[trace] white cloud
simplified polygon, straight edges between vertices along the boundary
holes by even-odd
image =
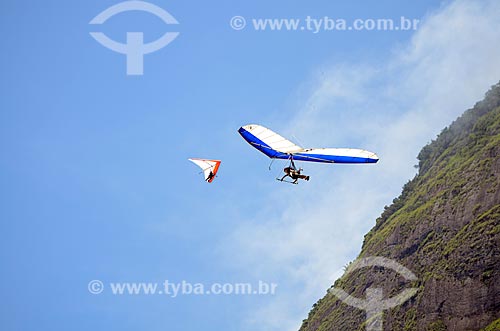
[[[408,45],[394,52],[392,57],[378,67],[354,63],[323,69],[311,83],[310,93],[300,106],[286,130],[308,138],[307,145],[343,145],[353,141],[353,135],[358,146],[377,152],[382,160],[377,165],[355,166],[307,166],[313,176],[311,182],[297,188],[284,186],[268,198],[272,206],[283,213],[269,216],[264,212],[253,217],[262,221],[250,220],[242,224],[224,246],[228,250],[241,252],[244,264],[257,275],[278,275],[281,291],[264,307],[250,314],[248,328],[263,330],[296,330],[314,302],[323,295],[341,268],[359,252],[364,235],[372,226],[386,204],[399,194],[401,186],[415,174],[416,156],[423,145],[465,110],[481,99],[486,91],[500,79],[500,4],[496,1],[475,2],[455,1],[426,17]]]

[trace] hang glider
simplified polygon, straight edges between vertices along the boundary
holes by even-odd
[[[375,153],[360,149],[344,148],[303,148],[295,144],[267,128],[259,125],[252,124],[241,127],[238,132],[252,146],[271,158],[280,159],[290,159],[291,154],[294,161],[305,161],[327,163],[345,163],[349,164],[368,163],[376,163],[379,159]]]
[[[205,179],[208,183],[211,183],[215,178],[219,169],[221,162],[220,160],[203,159],[195,158],[189,158],[188,160],[194,163],[200,167],[201,168],[204,175]]]
[[[290,166],[284,169],[285,175],[281,180],[288,176],[294,179],[293,183],[296,184],[298,179],[304,179],[309,180],[309,176],[301,175],[301,169],[297,169],[292,161],[301,161],[325,163],[357,164],[376,163],[379,159],[375,153],[360,149],[344,148],[304,148],[297,145],[267,128],[260,125],[251,124],[241,127],[238,131],[243,138],[253,147],[273,159],[279,159],[290,160]]]

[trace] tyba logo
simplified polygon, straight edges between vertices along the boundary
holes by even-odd
[[[381,288],[368,287],[366,290],[366,300],[353,297],[341,289],[333,287],[329,291],[343,302],[349,305],[365,311],[366,313],[366,331],[383,331],[383,311],[397,306],[402,304],[411,298],[417,292],[418,288],[410,288],[406,289],[394,297],[387,299],[383,299],[383,292]],[[345,275],[349,274],[355,270],[366,267],[383,267],[394,271],[401,275],[407,280],[412,281],[416,281],[417,277],[408,269],[395,261],[384,257],[365,257],[357,260],[347,268]]]
[[[142,32],[127,32],[127,42],[123,44],[111,39],[101,32],[91,32],[90,35],[102,45],[116,52],[127,55],[127,75],[143,75],[143,71],[144,55],[158,51],[173,41],[179,34],[179,32],[167,32],[161,37],[155,41],[150,43],[144,44],[144,37]],[[141,11],[148,12],[155,15],[167,24],[178,24],[178,21],[169,13],[165,10],[153,4],[142,1],[127,1],[111,6],[99,14],[88,23],[95,25],[104,23],[110,18],[122,12],[135,11]]]

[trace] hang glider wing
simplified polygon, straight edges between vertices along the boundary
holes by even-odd
[[[241,127],[238,131],[247,142],[254,147],[271,158],[280,158],[280,156],[284,156],[284,158],[288,158],[288,155],[303,151],[303,148],[295,144],[276,133],[262,126],[253,124]]]
[[[190,158],[189,160],[199,166],[202,170],[206,181],[210,183],[214,180],[219,169],[221,162],[220,160],[203,159],[195,158]]]
[[[304,161],[326,163],[346,163],[350,164],[361,163],[376,163],[379,159],[375,153],[360,149],[344,148],[321,148],[305,149],[300,147],[272,131],[260,125],[252,124],[241,127],[238,132],[252,146],[271,158],[280,159],[292,159],[298,161]]]
[[[327,163],[359,164],[360,163],[376,163],[379,159],[375,153],[361,149],[343,148],[319,148],[317,149],[308,149],[301,153],[293,154],[293,159],[299,161],[305,161]]]

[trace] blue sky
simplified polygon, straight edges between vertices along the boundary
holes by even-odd
[[[88,34],[97,28],[88,24],[93,17],[118,1],[20,1],[0,3],[2,37],[0,97],[1,258],[3,269],[0,280],[4,304],[0,317],[0,328],[7,330],[296,330],[313,304],[340,274],[341,267],[357,256],[365,233],[372,227],[376,218],[414,174],[417,151],[464,110],[471,106],[500,78],[499,20],[500,6],[493,1],[316,1],[312,3],[281,1],[228,2],[150,1],[171,13],[181,24],[170,27],[151,14],[140,12],[121,13],[96,29],[123,43],[126,31],[143,31],[146,41],[153,41],[167,31],[180,31],[180,36],[164,49],[145,56],[144,76],[126,76],[125,56],[104,48]],[[382,160],[374,166],[302,165],[313,178],[302,186],[280,185],[274,179],[282,164],[268,170],[269,160],[246,144],[237,133],[239,126],[251,123],[260,123],[312,147],[362,147],[377,152]],[[101,295],[90,295],[86,285],[93,279],[109,282],[224,282],[276,282],[279,288],[274,296],[115,296],[107,288]],[[228,22],[235,14],[250,18],[303,18],[307,16],[352,19],[409,17],[422,20],[417,31],[256,31],[248,25],[243,31],[232,30]],[[212,184],[205,184],[188,157],[221,158],[220,177]]]

